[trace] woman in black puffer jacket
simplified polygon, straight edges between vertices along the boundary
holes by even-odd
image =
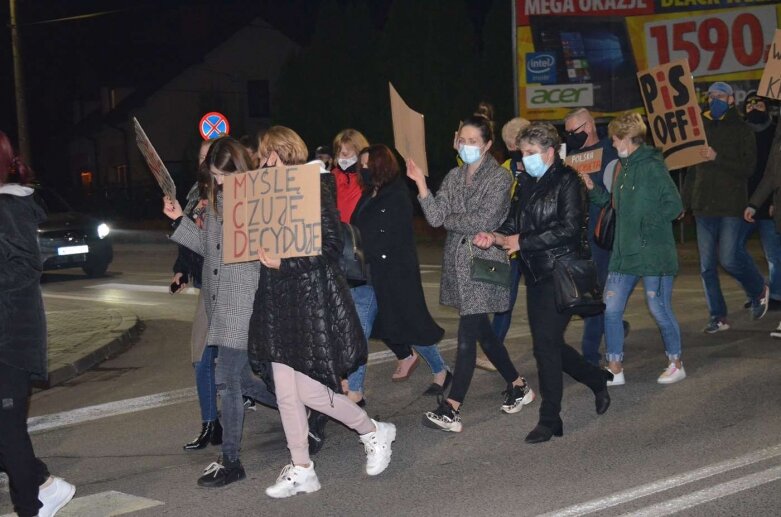
[[[589,363],[574,349],[565,343],[564,333],[572,316],[557,312],[554,295],[553,270],[556,258],[579,257],[582,252],[583,231],[586,226],[587,193],[576,172],[564,164],[558,156],[559,136],[554,127],[547,123],[534,123],[521,132],[518,138],[526,174],[520,175],[518,187],[520,194],[514,198],[507,220],[495,232],[478,234],[473,241],[476,246],[486,248],[494,245],[502,247],[510,254],[519,251],[527,289],[527,308],[533,343],[533,351],[537,364],[542,400],[539,423],[526,437],[526,443],[537,443],[549,440],[552,435],[563,436],[563,427],[560,416],[563,385],[562,371],[592,389],[596,397],[597,414],[605,413],[610,403],[605,381],[613,375]]]
[[[284,467],[275,484],[267,488],[266,494],[275,498],[288,497],[300,492],[314,492],[321,487],[309,456],[307,407],[328,415],[358,432],[367,454],[366,473],[376,476],[388,466],[396,430],[393,424],[375,422],[357,404],[341,393],[341,379],[367,360],[367,345],[350,293],[347,281],[337,263],[342,249],[341,229],[332,193],[321,181],[321,224],[322,250],[319,256],[281,259],[267,256],[261,248],[259,253],[262,266],[249,331],[249,353],[251,365],[258,371],[264,361],[271,361],[278,407],[292,459],[291,464]],[[265,133],[260,142],[259,154],[265,166],[290,166],[304,164],[308,153],[306,146],[299,136],[289,128],[274,125]]]

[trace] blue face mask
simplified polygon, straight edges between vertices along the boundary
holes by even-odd
[[[711,114],[715,119],[719,119],[725,115],[729,108],[729,104],[725,101],[718,99],[709,99],[709,105]]]
[[[476,146],[466,145],[460,145],[459,148],[458,153],[463,162],[467,164],[472,164],[479,160],[481,156],[480,147]]]
[[[529,175],[535,178],[539,178],[543,176],[549,167],[543,161],[541,153],[537,153],[529,156],[524,156],[522,160],[526,171]]]

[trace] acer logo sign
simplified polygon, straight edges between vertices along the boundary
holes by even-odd
[[[589,107],[593,105],[593,84],[578,84],[574,85],[526,86],[526,98],[528,109],[545,108],[568,107]]]
[[[531,73],[545,73],[550,71],[555,65],[555,57],[551,54],[542,54],[538,53],[527,60],[527,70]]]

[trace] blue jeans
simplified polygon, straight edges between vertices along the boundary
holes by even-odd
[[[763,292],[765,281],[750,256],[743,249],[742,233],[744,221],[738,217],[705,217],[697,216],[696,221],[698,248],[700,257],[701,275],[711,318],[724,318],[727,314],[727,307],[722,293],[718,276],[718,264],[739,282],[750,300],[757,300]]]
[[[748,223],[744,221],[741,237],[742,244],[741,249],[746,253],[748,260],[753,260],[748,253],[746,249],[746,244],[748,239],[755,231],[759,231],[761,243],[766,261],[768,265],[768,270],[770,293],[772,299],[781,301],[781,235],[777,233],[774,221],[770,219],[757,219],[755,224]]]
[[[634,275],[610,272],[607,278],[604,297],[606,307],[604,315],[605,319],[606,355],[607,361],[618,362],[623,362],[624,338],[623,317],[628,299],[638,282],[642,278],[648,307],[660,330],[667,357],[672,361],[680,359],[681,353],[681,337],[679,325],[672,309],[672,298],[673,276],[648,276],[642,277]]]
[[[510,327],[511,323],[513,309],[516,302],[519,284],[522,274],[519,263],[520,258],[514,258],[510,260],[511,272],[510,299],[509,309],[507,311],[494,313],[492,324],[493,331],[500,343],[503,344]]]
[[[581,346],[584,359],[593,364],[598,365],[601,357],[599,350],[603,335],[605,331],[605,325],[604,314],[600,314],[583,319],[584,325]],[[593,260],[596,266],[599,285],[604,287],[608,276],[608,269],[610,258],[610,251],[601,248],[593,242],[593,227],[589,233],[590,246]],[[591,219],[588,226],[592,226]],[[597,211],[597,218],[600,212]]]
[[[251,397],[257,401],[273,408],[277,407],[275,396],[267,390],[266,384],[252,373],[249,364],[247,350],[237,349],[219,346],[215,375],[217,392],[221,400],[223,436],[222,453],[224,461],[232,462],[238,460],[243,429],[244,415],[243,395]]]
[[[377,302],[372,285],[363,285],[357,287],[351,288],[351,292],[358,316],[367,342],[370,337],[373,326],[377,313]],[[366,370],[367,366],[364,364],[359,366],[356,370],[348,375],[348,391],[363,392]]]
[[[215,374],[215,360],[218,354],[218,349],[214,346],[205,346],[202,355],[201,360],[194,364],[197,390],[202,420],[204,422],[210,422],[216,420],[218,416],[217,411]]]

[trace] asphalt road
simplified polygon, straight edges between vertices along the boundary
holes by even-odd
[[[189,329],[196,298],[193,294],[167,295],[174,246],[147,243],[116,245],[115,260],[107,277],[89,281],[78,271],[49,274],[42,285],[48,310],[125,306],[134,310],[146,327],[132,349],[61,386],[34,394],[30,414],[40,426],[32,436],[37,451],[52,471],[77,485],[77,499],[58,515],[121,515],[138,508],[137,516],[288,515],[650,515],[780,515],[781,503],[781,342],[768,337],[781,315],[771,311],[762,321],[752,322],[742,308],[743,295],[734,280],[721,276],[734,329],[711,336],[700,333],[708,315],[696,266],[688,259],[675,285],[674,304],[683,331],[683,356],[688,379],[672,386],[657,385],[656,378],[666,365],[661,340],[638,287],[626,311],[633,328],[626,345],[626,386],[611,388],[612,406],[604,416],[596,416],[591,392],[567,379],[563,404],[564,436],[540,445],[526,445],[522,439],[535,426],[539,401],[513,416],[499,412],[503,383],[499,374],[477,370],[462,413],[464,431],[458,435],[439,432],[421,426],[421,413],[436,406],[433,399],[420,395],[431,380],[423,364],[407,383],[390,383],[394,362],[385,360],[381,343],[369,346],[377,363],[370,366],[366,384],[369,414],[397,424],[398,435],[390,468],[375,479],[364,475],[364,452],[355,434],[336,424],[329,425],[326,446],[315,459],[322,491],[285,500],[270,500],[263,492],[289,460],[278,413],[261,407],[246,418],[242,456],[248,479],[221,489],[201,489],[194,483],[204,467],[218,456],[217,448],[185,453],[180,447],[198,431],[200,425],[189,355]],[[440,249],[421,247],[423,282],[430,310],[446,331],[445,356],[452,366],[457,313],[437,304]],[[525,295],[522,287],[507,345],[515,364],[536,390],[538,384],[525,315]],[[575,320],[568,330],[568,341],[578,346],[582,324]],[[0,516],[11,511],[7,488],[0,486]]]

